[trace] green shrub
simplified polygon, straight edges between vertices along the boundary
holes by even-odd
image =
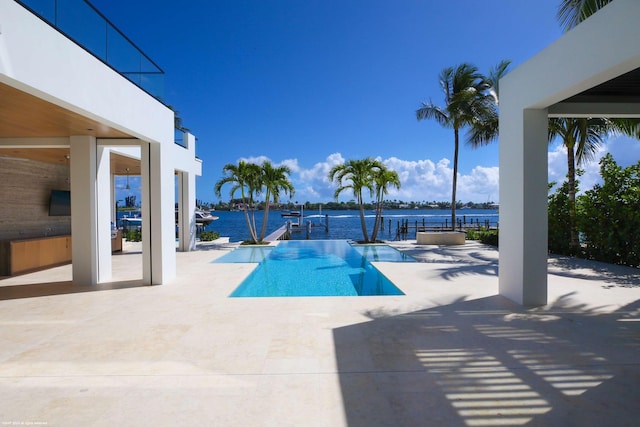
[[[569,226],[570,222],[570,202],[568,193],[569,189],[568,181],[565,181],[553,194],[548,195],[548,249],[551,253],[566,255],[573,255],[571,249],[571,231]],[[556,184],[551,182],[549,189]]]
[[[482,228],[477,230],[473,229],[466,230],[466,240],[478,240],[482,243],[498,247],[498,230],[494,230]]]
[[[618,166],[611,155],[608,154],[600,160],[603,183],[597,185],[578,198],[578,224],[585,253],[588,258],[610,263],[621,264],[636,267],[640,266],[640,162],[625,168]]]
[[[142,237],[141,230],[132,229],[128,229],[130,230],[126,230],[123,234],[123,236],[127,241],[134,242],[138,242],[142,241]]]
[[[200,241],[213,241],[219,238],[220,236],[219,232],[213,231],[204,231],[199,234]]]

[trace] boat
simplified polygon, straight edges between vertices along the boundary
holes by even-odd
[[[200,209],[195,209],[195,216],[196,224],[201,225],[206,225],[214,221],[219,219],[219,217],[211,215],[211,213],[207,211],[204,211]],[[175,212],[175,216],[176,224],[178,221],[179,213],[177,209]]]
[[[281,217],[286,218],[297,218],[301,217],[301,212],[299,211],[291,211],[289,212],[283,213],[282,212]]]
[[[209,224],[209,223],[219,219],[219,217],[211,215],[211,213],[206,211],[201,210],[197,210],[195,211],[195,215],[196,223],[199,224],[205,224],[203,225]]]

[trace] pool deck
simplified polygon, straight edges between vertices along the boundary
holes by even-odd
[[[549,305],[532,309],[521,308],[498,295],[498,251],[475,242],[462,246],[417,246],[415,241],[392,243],[422,261],[417,263],[373,263],[407,295],[403,296],[361,297],[227,298],[234,288],[251,272],[251,264],[217,264],[209,262],[233,248],[233,244],[201,244],[198,251],[177,254],[178,279],[164,286],[140,286],[141,254],[130,245],[127,253],[113,257],[114,282],[93,287],[70,284],[70,265],[0,280],[0,425],[117,426],[497,426],[638,425],[640,406],[640,270],[568,258],[552,258],[549,262]]]

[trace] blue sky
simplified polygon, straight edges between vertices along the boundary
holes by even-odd
[[[401,175],[402,189],[388,198],[406,200],[450,200],[453,147],[453,132],[431,121],[417,122],[415,112],[422,101],[443,102],[437,78],[442,68],[470,61],[484,72],[504,58],[511,60],[513,69],[562,35],[555,16],[559,0],[487,0],[480,3],[475,0],[410,0],[394,1],[366,0],[190,1],[179,4],[173,1],[135,2],[123,0],[92,0],[93,4],[158,64],[166,73],[165,101],[177,108],[184,123],[197,137],[197,154],[203,161],[203,176],[197,179],[197,199],[214,202],[213,184],[222,177],[222,166],[242,159],[259,161],[266,158],[292,167],[296,201],[330,201],[335,187],[325,179],[330,167],[349,158],[378,157]],[[465,201],[498,201],[498,143],[475,150],[462,146],[459,162],[458,199]],[[553,145],[550,149],[550,180],[559,179],[567,172],[561,154]],[[613,143],[618,151],[640,159],[640,144],[619,138]],[[588,168],[583,182],[596,179],[597,163]]]

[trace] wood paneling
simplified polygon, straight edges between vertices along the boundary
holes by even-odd
[[[0,138],[42,138],[65,137],[73,135],[90,135],[100,138],[133,138],[130,135],[39,98],[4,84],[0,83]],[[61,165],[68,165],[67,159],[69,148],[0,148],[0,156],[20,158]],[[140,175],[140,161],[123,156],[111,154],[111,173],[125,175],[128,167],[130,175]]]
[[[14,275],[71,262],[72,257],[71,236],[58,236],[44,238],[1,242],[3,247],[0,253],[4,258],[0,265],[5,267],[6,271],[0,271],[0,275]]]
[[[0,148],[0,156],[11,158],[27,159],[42,162],[60,165],[68,167],[70,150],[67,148]],[[133,176],[141,174],[141,164],[139,160],[113,153],[111,153],[110,159],[111,165],[110,169],[112,174],[125,176],[129,168],[129,174]]]
[[[0,138],[25,137],[62,137],[74,135],[91,135],[104,138],[130,138],[130,135],[36,97],[4,84],[0,84]]]

